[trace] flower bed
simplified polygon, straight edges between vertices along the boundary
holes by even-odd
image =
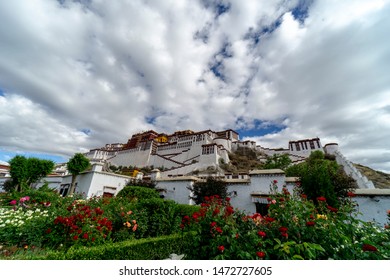
[[[315,202],[308,200],[304,194],[290,193],[285,189],[280,193],[276,192],[276,183],[273,181],[268,202],[268,214],[263,216],[259,214],[249,215],[231,207],[230,198],[222,199],[217,196],[207,197],[200,206],[179,205],[172,201],[167,201],[157,198],[130,200],[125,197],[102,198],[98,197],[86,200],[79,197],[56,198],[53,202],[47,200],[47,195],[37,194],[40,200],[34,198],[35,192],[29,189],[29,196],[21,194],[3,197],[3,206],[0,210],[0,254],[4,258],[26,258],[83,259],[118,259],[143,258],[147,259],[164,258],[173,253],[185,253],[185,259],[241,259],[246,260],[259,259],[390,259],[390,231],[387,227],[381,228],[374,224],[360,221],[352,200],[347,200],[337,208],[328,204],[326,197],[318,197]],[[155,237],[165,249],[153,256],[151,243],[145,242]],[[145,253],[137,255],[128,252],[123,248],[124,244],[134,246]],[[175,241],[166,237],[181,232],[183,238],[174,237]]]

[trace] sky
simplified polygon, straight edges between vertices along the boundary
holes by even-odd
[[[103,146],[107,143],[126,143],[132,134],[152,129],[158,132],[172,133],[177,130],[217,130],[232,129],[240,133],[240,139],[256,141],[258,145],[269,148],[287,148],[289,141],[319,137],[323,145],[336,142],[344,155],[351,161],[390,173],[390,40],[388,34],[390,27],[390,0],[301,1],[231,0],[183,0],[179,1],[129,0],[108,1],[98,0],[14,0],[0,2],[0,160],[7,161],[17,154],[42,157],[64,162],[75,153]]]

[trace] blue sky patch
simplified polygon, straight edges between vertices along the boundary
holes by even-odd
[[[239,129],[235,129],[239,134],[240,135],[240,139],[242,139],[246,137],[252,137],[263,136],[269,134],[277,133],[281,131],[287,127],[285,125],[279,124],[258,120],[257,119],[243,127]],[[239,119],[237,122],[238,124],[243,122],[243,119]]]
[[[303,24],[305,20],[309,15],[309,11],[310,5],[314,2],[311,0],[302,0],[304,1],[299,1],[299,3],[295,8],[291,10],[291,12],[294,17],[294,19],[298,21],[302,24]]]
[[[87,128],[83,128],[85,129],[81,129],[81,133],[82,132],[88,136],[92,133],[92,130]]]
[[[8,162],[10,160],[17,155],[21,155],[27,157],[33,157],[41,159],[51,160],[55,162],[56,163],[63,163],[68,161],[68,159],[62,156],[51,155],[47,154],[36,153],[22,152],[22,153],[0,150],[0,161]]]

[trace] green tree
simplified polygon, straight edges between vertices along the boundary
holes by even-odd
[[[10,174],[12,179],[12,183],[18,192],[22,191],[25,186],[30,186],[44,177],[51,173],[54,167],[54,162],[50,160],[45,160],[32,157],[33,158],[28,158],[19,155],[10,160]]]
[[[208,177],[207,177],[206,181],[201,181],[195,182],[193,186],[188,188],[192,191],[192,195],[190,198],[194,200],[196,204],[200,204],[204,201],[204,197],[209,196],[217,195],[224,200],[227,196],[227,183],[224,181],[218,178],[212,177],[214,176],[210,176]]]
[[[67,165],[68,171],[72,174],[72,178],[71,187],[68,194],[71,195],[74,193],[75,189],[76,179],[79,174],[84,171],[90,166],[90,162],[88,158],[86,158],[83,154],[79,153],[77,153],[68,161]]]
[[[334,160],[326,159],[324,155],[321,151],[314,151],[305,162],[289,167],[286,171],[286,176],[293,176],[300,177],[301,181],[300,188],[301,192],[307,195],[308,199],[312,199],[316,203],[316,198],[322,196],[326,198],[328,203],[333,206],[339,206],[342,201],[347,197],[347,193],[355,188],[356,188],[356,182],[350,177],[346,175],[342,167]]]
[[[265,164],[264,165],[264,169],[280,169],[284,170],[288,168],[291,164],[291,160],[287,154],[275,154],[271,157],[268,157]]]

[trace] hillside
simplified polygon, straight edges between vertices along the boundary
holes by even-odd
[[[390,174],[389,174],[379,171],[374,170],[366,166],[364,166],[360,164],[354,164],[357,169],[365,176],[374,183],[375,187],[381,189],[390,189]]]

